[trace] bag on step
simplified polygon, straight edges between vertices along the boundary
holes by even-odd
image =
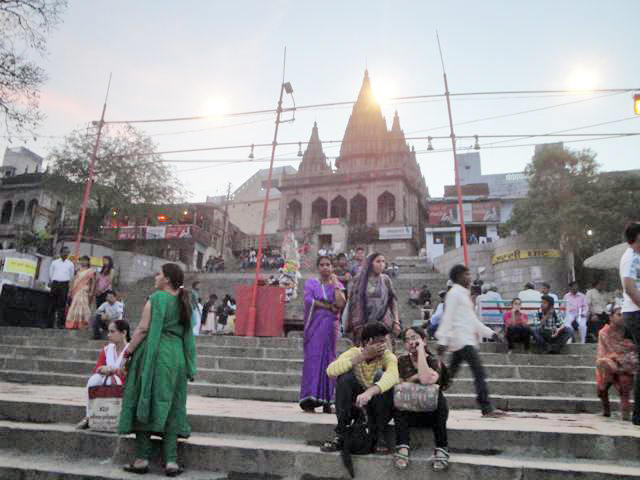
[[[124,387],[120,382],[117,376],[113,375],[105,377],[103,385],[89,387],[88,392],[89,400],[88,407],[89,429],[96,431],[116,433],[122,406],[122,399]],[[108,378],[112,378],[111,385],[107,385]]]
[[[366,414],[363,410],[346,429],[343,436],[343,443],[341,453],[343,462],[352,479],[355,475],[353,461],[351,457],[352,454],[359,455],[363,455],[371,453],[374,448],[376,439],[375,439]]]
[[[438,406],[439,388],[439,384],[429,385],[424,385],[416,383],[403,382],[394,386],[393,399],[394,407],[398,410],[402,411],[425,412],[432,412],[436,410]]]

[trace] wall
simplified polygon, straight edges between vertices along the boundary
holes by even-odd
[[[80,242],[80,256],[84,255],[101,257],[104,256],[110,256],[114,259],[114,263],[118,272],[119,284],[129,284],[153,275],[158,272],[162,265],[171,261],[162,258],[125,251],[119,251],[99,245],[84,242]],[[64,242],[65,246],[69,247],[73,256],[75,249],[75,242]],[[186,272],[186,265],[181,262],[176,261],[171,263],[178,263]]]
[[[506,261],[492,266],[492,257],[517,250],[523,251],[533,249],[552,249],[557,247],[527,241],[523,236],[511,236],[491,243],[468,245],[470,269],[474,280],[478,275],[478,267],[484,267],[485,271],[478,276],[485,282],[495,282],[500,293],[506,298],[512,298],[523,288],[525,283],[531,281],[538,287],[544,281],[551,283],[551,291],[559,293],[566,291],[568,274],[566,261],[565,257],[538,257]],[[434,265],[439,272],[447,275],[452,265],[464,263],[463,249],[459,248],[446,253],[434,260]]]

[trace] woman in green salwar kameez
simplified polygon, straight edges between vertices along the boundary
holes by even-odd
[[[187,395],[187,380],[193,380],[196,372],[195,359],[195,343],[191,322],[191,307],[188,294],[183,287],[184,275],[178,264],[168,263],[155,276],[155,286],[158,290],[150,295],[144,307],[141,320],[134,332],[127,352],[130,356],[118,432],[122,434],[136,433],[136,460],[125,467],[126,472],[145,473],[149,470],[149,461],[151,454],[151,434],[162,436],[166,475],[176,476],[182,471],[177,462],[177,437],[188,438],[191,432],[187,419],[186,405]]]

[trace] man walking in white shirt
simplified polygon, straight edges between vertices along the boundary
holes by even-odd
[[[49,268],[49,285],[51,289],[51,293],[53,306],[53,326],[56,328],[64,328],[65,316],[65,311],[70,282],[72,281],[75,271],[74,264],[68,259],[69,251],[68,247],[62,247],[60,254],[60,258],[52,261]]]
[[[464,265],[455,265],[451,270],[449,275],[453,285],[445,297],[445,307],[442,320],[435,335],[438,341],[438,352],[441,357],[445,350],[452,352],[452,361],[449,367],[451,378],[454,378],[462,362],[468,363],[474,376],[474,382],[477,395],[477,401],[480,406],[483,417],[499,417],[505,415],[502,411],[494,408],[490,400],[488,388],[485,379],[485,373],[476,347],[480,338],[491,338],[496,336],[495,332],[481,323],[476,315],[468,287],[471,283],[471,276],[469,271]]]
[[[627,249],[620,260],[620,275],[624,293],[624,298],[622,308],[623,318],[627,333],[631,336],[640,357],[640,223],[635,223],[628,226],[625,231],[625,236],[630,248]],[[640,426],[640,363],[639,361],[634,390],[634,406],[632,420],[634,425]]]

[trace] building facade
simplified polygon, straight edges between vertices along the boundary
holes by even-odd
[[[0,179],[0,248],[29,250],[30,247],[41,248],[44,244],[35,242],[36,235],[45,236],[55,230],[55,226],[62,222],[64,216],[63,199],[47,186],[47,175],[42,170],[42,158],[24,147],[14,149],[6,149],[0,171],[2,175]]]
[[[339,155],[335,163],[335,169],[331,168],[324,153],[317,124],[313,126],[311,136],[297,173],[282,176],[277,187],[281,193],[280,210],[280,232],[293,231],[298,239],[319,247],[329,245],[337,251],[343,251],[351,246],[364,243],[390,256],[414,255],[421,246],[428,191],[413,149],[408,146],[396,111],[390,131],[373,95],[367,71],[345,132]]]

